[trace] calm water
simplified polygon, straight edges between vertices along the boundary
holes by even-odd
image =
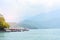
[[[60,29],[35,29],[37,30],[32,30],[25,32],[0,32],[0,40],[60,40]]]

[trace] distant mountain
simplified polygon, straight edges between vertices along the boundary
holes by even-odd
[[[19,27],[18,23],[12,22],[8,22],[10,26],[10,28],[24,28],[20,26]]]
[[[48,13],[42,13],[33,17],[29,18],[28,18],[22,22],[18,24],[20,25],[20,26],[33,29],[41,28],[39,29],[44,28],[60,28],[60,11],[58,9],[57,11],[53,11]]]
[[[21,23],[19,23],[20,26],[25,28],[34,29],[39,29],[35,26],[38,25],[34,22],[27,20],[26,20]]]

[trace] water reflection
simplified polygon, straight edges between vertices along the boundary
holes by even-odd
[[[6,32],[0,32],[0,40],[4,40],[5,36],[4,33]]]
[[[7,39],[5,34],[7,33],[5,32],[0,32],[0,40],[9,40]]]

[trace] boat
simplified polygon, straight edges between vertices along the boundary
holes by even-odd
[[[4,32],[20,32],[29,31],[29,30],[25,28],[26,29],[5,29],[6,31]]]

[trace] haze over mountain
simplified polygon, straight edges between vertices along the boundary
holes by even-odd
[[[36,29],[37,28],[60,28],[60,11],[58,10],[53,11],[48,13],[42,13],[36,16],[29,18],[28,18],[20,23],[19,25],[23,27],[32,28]]]
[[[58,10],[53,11],[48,13],[41,13],[38,15],[31,17],[27,18],[23,21],[19,23],[18,24],[13,22],[14,23],[10,23],[12,29],[14,27],[17,28],[15,27],[19,28],[23,27],[24,28],[34,29],[38,29],[41,28],[39,29],[45,28],[43,29],[48,28],[60,28],[60,11]]]
[[[21,22],[19,24],[17,24],[17,26],[14,24],[13,23],[10,23],[13,24],[12,27],[13,27],[13,25],[15,25],[14,27],[16,26],[16,27],[19,26],[19,27],[34,28],[36,29],[36,28],[60,28],[60,1],[59,0],[9,0],[7,1],[7,0],[4,0],[4,1],[3,0],[0,0],[0,11],[3,14],[7,22],[17,22],[18,23],[18,22]]]
[[[8,22],[10,26],[9,28],[13,29],[17,28],[15,29],[20,29],[24,28],[20,26],[15,22]]]

